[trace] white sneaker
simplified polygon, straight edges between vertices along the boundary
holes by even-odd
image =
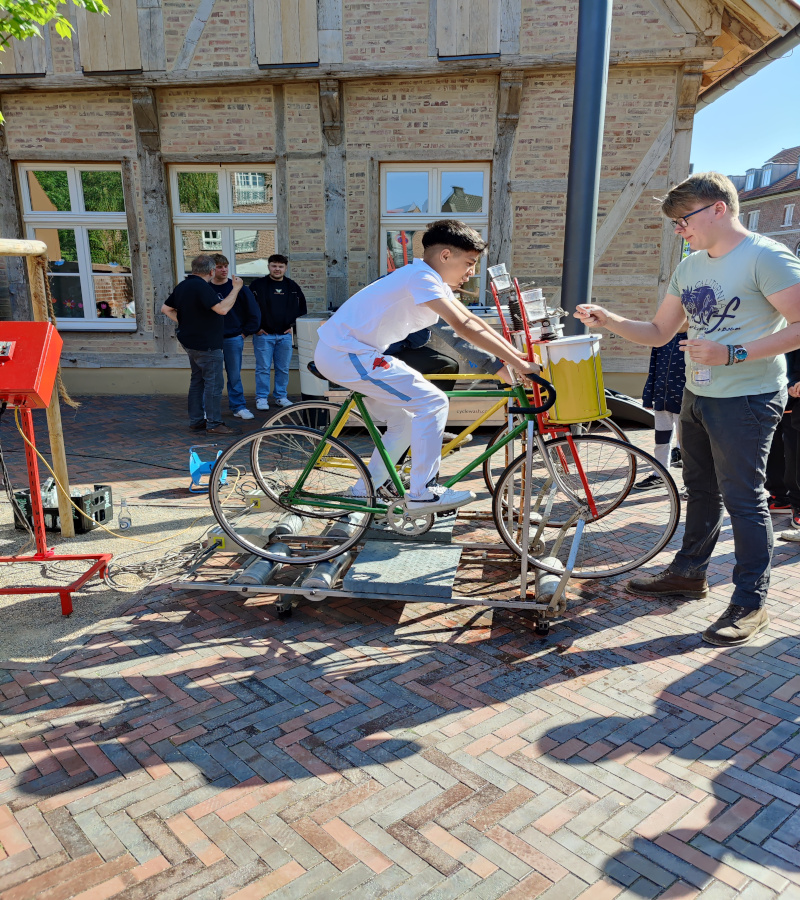
[[[287,408],[293,405],[292,401],[287,398],[282,398],[275,401],[276,405],[283,408]]]
[[[422,510],[438,511],[455,509],[468,504],[476,499],[476,495],[470,491],[456,491],[435,483],[428,486],[425,497],[413,498],[409,495],[406,499],[406,509],[415,511]]]
[[[262,411],[269,410],[269,402],[267,398],[260,398],[256,400],[256,409]]]
[[[253,413],[246,408],[243,408],[233,413],[234,416],[246,420],[253,419],[254,417]]]

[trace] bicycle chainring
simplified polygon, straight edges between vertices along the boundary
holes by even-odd
[[[435,514],[426,514],[403,510],[400,506],[396,506],[389,509],[385,520],[387,525],[398,534],[405,536],[414,536],[424,534],[433,526],[435,519]]]

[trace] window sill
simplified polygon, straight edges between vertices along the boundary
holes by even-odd
[[[56,319],[59,332],[64,332],[69,331],[74,332],[78,331],[85,332],[122,332],[129,333],[137,331],[137,326],[135,322],[124,322],[109,324],[106,322],[77,322],[73,320],[62,320]]]

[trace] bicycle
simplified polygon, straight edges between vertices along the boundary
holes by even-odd
[[[324,431],[340,411],[342,402],[321,399],[300,401],[287,408],[274,411],[263,423],[262,430],[279,426],[308,427]],[[368,459],[374,446],[366,425],[355,407],[355,401],[350,399],[345,413],[332,433],[332,437],[341,439],[364,458]],[[478,418],[442,446],[442,460],[460,450],[471,440],[473,433],[506,407],[513,395],[505,388],[506,394],[488,407]],[[493,454],[484,461],[482,469],[484,482],[490,494],[494,493],[496,483],[503,470],[516,457],[515,442],[505,444],[503,455]],[[609,417],[571,426],[572,434],[608,436],[629,443],[628,435]],[[459,380],[480,381],[500,380],[494,375],[449,375],[425,375],[427,380]],[[489,438],[487,447],[496,445],[509,432],[509,423],[507,419]],[[404,475],[410,470],[410,452],[397,463]],[[310,362],[308,369],[319,378],[323,378]],[[451,392],[447,396],[464,396],[463,392]],[[525,450],[523,433],[521,450]],[[495,464],[501,458],[500,465]]]
[[[517,556],[526,552],[531,565],[562,574],[573,543],[566,539],[581,522],[581,538],[572,567],[575,577],[596,578],[619,574],[641,566],[667,545],[677,526],[680,508],[677,489],[667,471],[648,453],[613,438],[573,435],[567,426],[551,426],[543,415],[555,401],[554,386],[534,375],[536,405],[532,407],[521,383],[504,390],[452,391],[449,396],[502,398],[503,405],[512,398],[517,404],[511,411],[520,420],[509,432],[442,483],[450,488],[531,428],[537,454],[528,464],[526,453],[512,461],[500,475],[494,495],[492,513],[501,538]],[[215,473],[238,465],[251,473],[253,489],[224,497],[214,473],[209,494],[214,513],[222,529],[243,548],[259,557],[283,563],[307,565],[330,560],[347,552],[362,540],[377,516],[400,536],[422,535],[433,526],[435,515],[405,510],[403,480],[388,456],[361,394],[349,394],[325,430],[282,424],[236,440],[216,461]],[[334,434],[343,424],[352,402],[388,470],[394,496],[378,492],[359,453]],[[660,476],[660,487],[627,502],[634,479],[650,473]],[[530,521],[522,521],[526,466],[530,464]],[[353,496],[352,488],[360,479],[365,487],[363,496]],[[525,530],[532,532],[529,546],[523,549]],[[540,386],[548,392],[548,399],[541,402]]]

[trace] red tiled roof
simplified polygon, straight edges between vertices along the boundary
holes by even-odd
[[[754,189],[749,191],[739,191],[739,200],[742,202],[767,196],[781,194],[793,191],[800,191],[800,179],[796,177],[797,172],[793,172],[781,179],[771,185]]]
[[[768,160],[767,163],[784,164],[797,164],[800,159],[800,145],[792,148],[783,149]]]

